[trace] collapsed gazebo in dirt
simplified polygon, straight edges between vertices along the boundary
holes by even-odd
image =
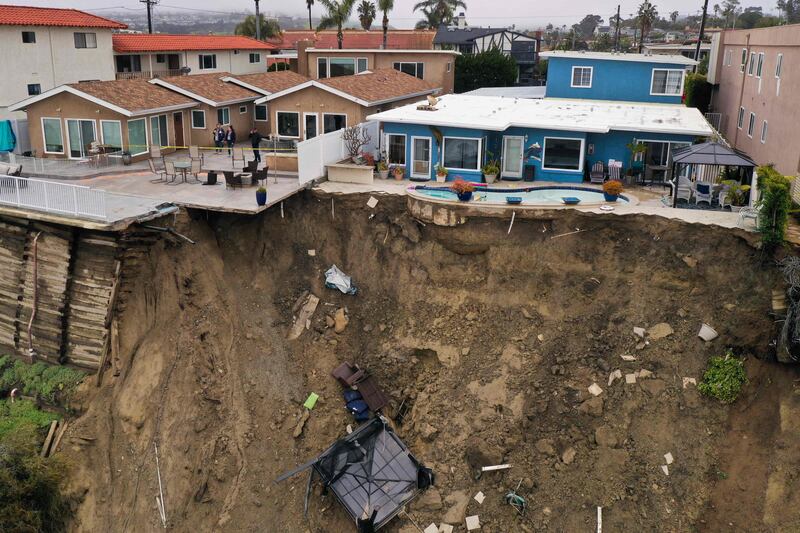
[[[311,468],[312,472],[309,480],[306,497],[306,508],[308,503],[308,495],[315,476],[319,477],[326,490],[331,490],[341,504],[357,524],[363,521],[371,521],[375,531],[386,524],[422,491],[434,483],[433,472],[421,464],[410,452],[404,443],[394,432],[384,417],[375,417],[345,437],[338,440],[315,459],[279,477],[276,483]]]

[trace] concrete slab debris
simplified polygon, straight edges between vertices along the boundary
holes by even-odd
[[[377,205],[379,200],[371,195],[367,202],[367,206],[371,209],[374,209]]]
[[[673,463],[674,459],[671,453],[669,452],[664,455],[664,456],[666,464],[669,465]]]
[[[454,528],[455,527],[451,525],[446,523],[441,523],[439,526],[439,533],[453,533]]]
[[[472,498],[480,504],[482,504],[485,498],[484,492],[480,491]]]
[[[617,379],[622,379],[622,373],[620,369],[618,369],[614,371],[609,375],[608,386],[611,386],[613,382]]]
[[[646,331],[644,328],[640,327],[634,327],[633,329],[633,333],[640,338],[644,339]]]
[[[300,310],[290,331],[288,337],[289,340],[294,340],[298,338],[306,328],[306,325],[313,315],[319,303],[319,298],[312,294],[309,294],[304,304]]]
[[[432,523],[426,527],[423,531],[423,533],[437,533],[439,532],[439,528],[437,527],[435,523]]]
[[[636,361],[638,359],[634,356],[630,355],[622,355],[620,356],[623,361],[630,362]]]
[[[683,377],[682,380],[683,388],[685,389],[690,384],[692,384],[696,386],[697,384],[696,378],[690,377]]]
[[[657,324],[648,329],[648,335],[651,340],[658,340],[664,338],[673,334],[674,332],[672,328],[668,323],[663,322],[658,324]]]
[[[316,250],[314,249],[309,249],[308,251],[308,255],[312,257],[315,257],[316,255]]]
[[[635,384],[636,382],[636,374],[634,373],[630,373],[625,375],[625,380],[626,384]]]
[[[539,334],[538,333],[537,338],[540,342],[543,342],[544,340],[544,336],[543,334]]]
[[[640,378],[648,378],[653,376],[652,372],[646,369],[641,369],[636,372],[637,377]]]
[[[593,383],[589,388],[588,386],[588,391],[594,396],[599,396],[603,391],[601,387],[595,383]]]
[[[669,476],[669,469],[667,465],[662,465],[661,468],[665,475]]]
[[[472,515],[465,518],[466,526],[467,530],[470,531],[480,529],[479,515]]]

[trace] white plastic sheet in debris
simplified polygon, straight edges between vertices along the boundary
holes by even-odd
[[[356,294],[357,288],[352,283],[351,277],[342,272],[334,263],[325,273],[325,281],[326,287],[339,290],[343,293],[352,295]]]

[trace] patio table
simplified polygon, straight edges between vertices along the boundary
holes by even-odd
[[[181,172],[182,179],[185,184],[187,182],[187,178],[188,172],[191,167],[191,161],[175,161],[174,164],[175,169]]]

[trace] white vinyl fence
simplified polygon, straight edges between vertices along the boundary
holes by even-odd
[[[0,204],[28,209],[32,209],[62,215],[70,215],[76,217],[107,220],[105,191],[88,187],[43,180],[0,175]]]
[[[315,137],[297,144],[298,164],[299,183],[303,184],[325,176],[326,172],[325,166],[341,161],[347,156],[342,137],[343,129]],[[366,122],[358,125],[366,129],[371,140],[361,151],[377,155],[379,140],[379,130],[377,122]]]

